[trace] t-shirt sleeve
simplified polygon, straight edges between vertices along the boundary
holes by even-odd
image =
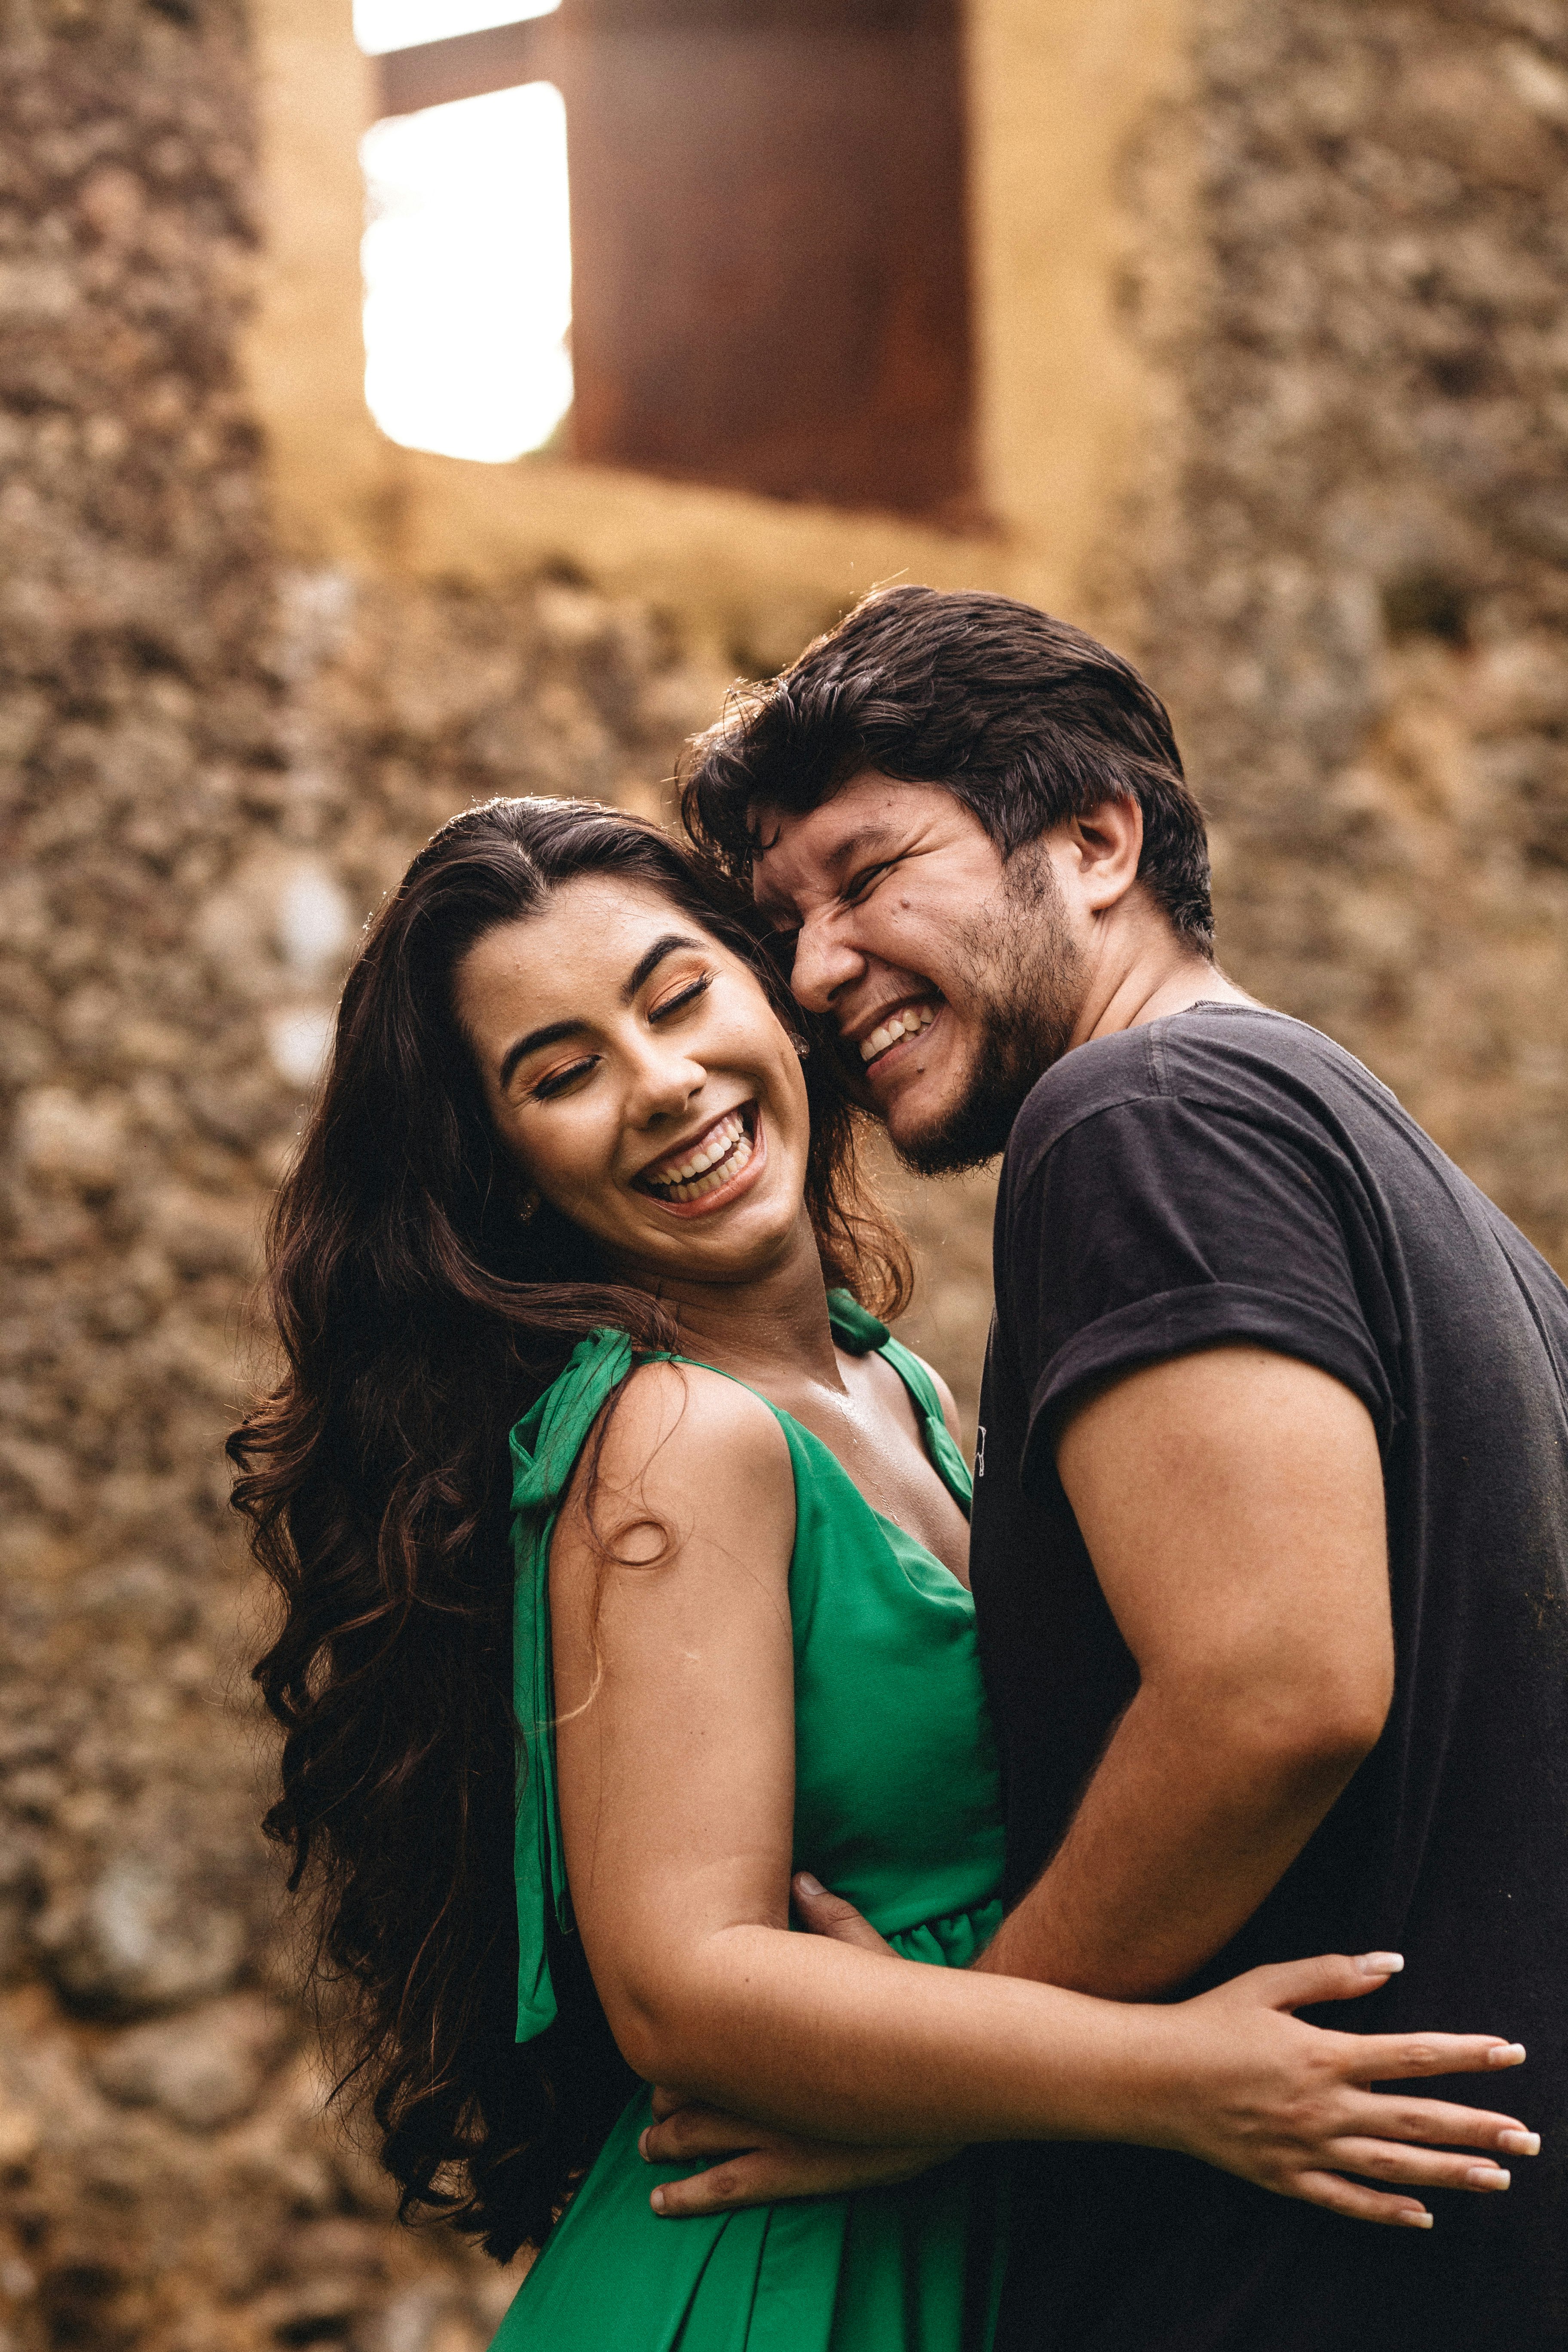
[[[1258,1344],[1312,1363],[1342,1381],[1367,1405],[1385,1445],[1395,1416],[1387,1376],[1358,1297],[1348,1243],[1330,1172],[1283,1137],[1233,1114],[1163,1095],[1123,1102],[1082,1119],[1054,1139],[1005,1196],[1002,1265],[1006,1295],[997,1302],[1031,1405],[1022,1480],[1037,1491],[1047,1475],[1062,1406],[1083,1387],[1142,1364],[1225,1343]]]

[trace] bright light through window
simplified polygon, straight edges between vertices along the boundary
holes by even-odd
[[[362,142],[370,219],[363,245],[367,402],[382,430],[403,446],[472,459],[503,463],[545,444],[573,399],[568,349],[571,272],[564,107],[553,85],[539,82],[390,118],[373,126]]]
[[[354,37],[363,52],[374,55],[458,35],[484,30],[552,13],[559,5],[559,0],[353,0]]]

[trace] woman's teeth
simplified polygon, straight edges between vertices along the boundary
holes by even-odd
[[[936,1015],[937,1007],[928,1003],[901,1008],[859,1043],[859,1052],[863,1063],[868,1063],[905,1035],[919,1033],[931,1025]]]
[[[648,1174],[642,1181],[661,1197],[682,1203],[698,1200],[731,1181],[748,1164],[754,1145],[741,1112],[728,1115],[704,1136],[696,1150],[656,1177]]]

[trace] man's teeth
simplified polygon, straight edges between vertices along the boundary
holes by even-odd
[[[863,1063],[868,1063],[882,1053],[906,1034],[917,1034],[930,1026],[936,1015],[936,1007],[929,1003],[902,1008],[859,1043],[859,1052]]]
[[[698,1200],[732,1180],[748,1164],[753,1146],[742,1115],[738,1112],[728,1116],[706,1134],[696,1150],[656,1177],[649,1174],[644,1181],[663,1197],[681,1202]]]

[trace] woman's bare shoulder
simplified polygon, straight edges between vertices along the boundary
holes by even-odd
[[[606,1467],[629,1468],[647,1446],[672,1447],[688,1458],[695,1451],[734,1450],[756,1466],[773,1461],[789,1470],[788,1446],[774,1412],[754,1390],[703,1365],[659,1361],[643,1365],[632,1372],[607,1427],[603,1458]]]
[[[597,1488],[606,1500],[678,1520],[689,1533],[721,1530],[731,1537],[741,1524],[763,1536],[775,1523],[781,1534],[794,1527],[794,1474],[787,1442],[773,1412],[753,1391],[703,1366],[660,1361],[637,1368],[603,1423],[595,1466]],[[574,1486],[580,1493],[584,1483],[581,1465]]]

